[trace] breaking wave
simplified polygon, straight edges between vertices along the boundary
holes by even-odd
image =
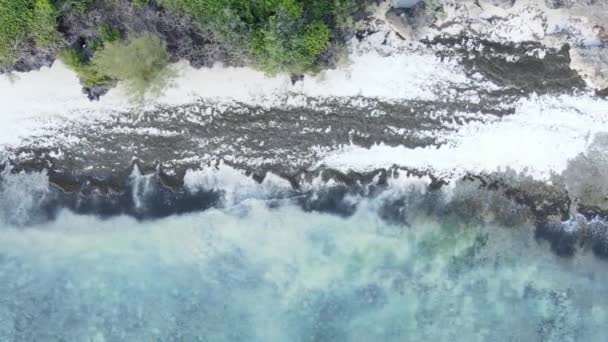
[[[168,191],[154,175],[143,175],[135,168],[124,192],[66,194],[50,185],[45,174],[3,173],[0,188],[0,213],[3,224],[0,238],[0,340],[5,341],[155,341],[317,341],[488,340],[601,341],[608,332],[604,323],[608,314],[605,261],[583,250],[566,259],[550,251],[552,246],[539,238],[530,209],[494,191],[481,190],[476,184],[461,184],[433,191],[429,180],[393,175],[384,182],[348,186],[319,178],[297,190],[280,177],[269,175],[260,183],[229,167],[222,166],[187,173],[182,191]],[[567,222],[560,230],[571,233],[586,224]]]

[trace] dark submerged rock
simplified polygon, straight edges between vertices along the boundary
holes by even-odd
[[[116,86],[117,82],[112,81],[112,82],[104,84],[97,85],[92,87],[83,87],[83,92],[87,97],[88,99],[92,101],[96,101],[106,94],[113,88]]]

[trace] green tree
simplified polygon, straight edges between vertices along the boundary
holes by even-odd
[[[167,51],[165,42],[155,35],[145,34],[134,38],[130,38],[125,42],[112,42],[105,44],[104,48],[96,53],[92,62],[98,73],[122,82],[129,96],[138,101],[142,101],[147,93],[158,97],[178,73],[169,65],[169,55]]]
[[[258,31],[252,42],[252,47],[251,47],[256,64],[267,73],[274,74],[282,72],[297,73],[303,73],[314,69],[319,55],[326,49],[329,43],[329,30],[323,22],[318,21],[310,23],[303,28],[291,28],[290,25],[286,25],[278,20],[272,20],[266,28]]]
[[[260,69],[272,74],[280,72],[295,73],[303,73],[318,70],[320,57],[328,48],[334,36],[331,29],[339,20],[341,26],[348,20],[344,17],[357,7],[353,5],[361,0],[191,0],[161,0],[161,4],[170,10],[189,16],[199,23],[202,29],[211,31],[231,51],[239,51],[250,58]]]
[[[73,48],[68,48],[62,50],[59,54],[60,59],[67,67],[76,72],[82,84],[86,87],[91,87],[112,82],[112,79],[108,76],[100,73],[94,65],[87,64],[83,52]]]

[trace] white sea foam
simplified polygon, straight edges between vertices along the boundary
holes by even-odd
[[[456,174],[466,171],[491,171],[501,168],[511,168],[521,171],[527,170],[531,175],[544,178],[552,172],[561,172],[570,158],[584,151],[594,133],[608,130],[605,115],[608,111],[608,102],[588,95],[578,96],[541,97],[521,100],[514,115],[489,123],[474,123],[452,126],[456,131],[439,139],[447,143],[440,147],[413,149],[402,147],[375,146],[370,149],[348,146],[324,155],[323,163],[336,168],[361,170],[395,164],[424,169],[430,169],[443,175]],[[305,97],[362,97],[389,100],[446,100],[456,97],[473,103],[479,101],[478,95],[455,92],[453,86],[476,86],[486,88],[497,88],[493,84],[478,78],[468,78],[462,68],[453,60],[439,60],[429,52],[409,51],[398,49],[380,53],[366,42],[359,47],[353,42],[351,63],[334,70],[327,70],[315,76],[307,76],[303,81],[292,84],[288,76],[270,77],[249,68],[226,68],[221,66],[205,69],[195,70],[180,62],[181,76],[175,81],[176,85],[150,105],[176,105],[190,103],[200,98],[217,101],[219,108],[235,101],[264,106],[291,106],[306,103]],[[112,90],[98,102],[90,102],[82,94],[75,75],[58,62],[51,68],[44,68],[40,71],[17,75],[17,80],[13,83],[6,78],[0,78],[0,145],[18,144],[23,137],[32,136],[50,126],[55,127],[71,121],[102,120],[117,111],[134,111],[121,94],[120,88]],[[142,134],[167,134],[159,130],[136,130]],[[69,135],[55,135],[52,139],[71,139]],[[118,124],[114,129],[123,129]]]
[[[580,96],[539,97],[521,100],[515,114],[493,123],[473,123],[462,126],[456,132],[442,138],[448,143],[438,148],[433,147],[414,149],[402,147],[375,146],[370,149],[348,146],[327,155],[321,162],[335,168],[361,170],[395,164],[417,168],[433,170],[444,175],[469,171],[493,171],[500,168],[512,168],[541,178],[563,170],[568,160],[585,150],[593,134],[608,130],[606,115],[608,111],[608,101],[586,95]],[[461,83],[469,82],[454,65],[437,61],[420,66],[426,56],[402,55],[383,57],[374,52],[353,58],[353,64],[348,68],[330,71],[292,86],[286,78],[267,78],[262,74],[248,69],[226,68],[202,69],[185,75],[180,87],[170,90],[160,101],[179,103],[191,102],[196,96],[254,103],[269,101],[281,94],[296,92],[297,96],[362,96],[399,99],[434,99],[433,87],[449,80]],[[19,137],[28,136],[50,124],[59,124],[65,120],[83,120],[100,118],[127,105],[115,90],[98,102],[90,102],[83,97],[73,75],[59,64],[52,68],[23,75],[14,85],[5,80],[0,83],[0,92],[3,97],[2,119],[0,143],[17,143]]]
[[[444,138],[448,142],[441,147],[411,148],[400,146],[394,147],[383,145],[376,145],[368,149],[352,145],[343,147],[326,155],[318,164],[338,169],[363,171],[395,165],[412,168],[429,170],[443,176],[458,176],[467,171],[475,172],[504,170],[508,168],[542,179],[549,177],[552,172],[559,173],[565,169],[569,160],[586,151],[596,133],[608,131],[608,101],[589,96],[544,96],[520,100],[514,115],[507,116],[496,122],[482,124],[473,122]]]
[[[213,68],[193,69],[183,62],[178,64],[181,76],[175,81],[175,85],[159,98],[148,103],[147,107],[158,105],[177,105],[191,103],[202,98],[224,102],[236,101],[259,105],[289,105],[302,96],[320,97],[357,96],[397,99],[414,99],[433,100],[439,96],[436,91],[437,87],[455,83],[464,85],[472,83],[454,62],[440,60],[430,54],[401,54],[383,57],[374,50],[351,56],[351,63],[335,70],[327,70],[316,76],[309,76],[294,85],[287,76],[270,77],[261,72],[248,68],[227,68],[219,65]],[[21,137],[28,136],[48,125],[58,125],[71,120],[86,120],[103,118],[116,111],[135,110],[122,94],[120,87],[112,90],[99,101],[90,102],[82,93],[76,75],[57,61],[53,67],[27,73],[17,73],[15,81],[5,77],[0,77],[0,121],[0,144],[17,143]]]
[[[75,74],[57,61],[52,67],[26,73],[17,73],[13,75],[14,79],[0,75],[0,144],[18,143],[21,138],[33,135],[48,125],[58,125],[73,120],[90,119],[96,117],[102,117],[116,110],[124,109],[129,107],[126,99],[113,92],[98,102],[90,102],[82,92],[81,87]]]
[[[9,225],[13,225],[20,226],[36,222],[38,212],[50,193],[48,179],[46,172],[26,174],[24,173],[11,173],[11,170],[7,169],[0,173],[0,226]]]
[[[286,180],[268,172],[261,184],[257,182],[251,177],[246,175],[242,172],[220,162],[217,166],[209,166],[196,170],[189,170],[184,177],[184,184],[187,190],[191,192],[206,191],[223,191],[225,204],[232,205],[240,202],[246,199],[257,198],[270,198],[291,189],[291,184]]]

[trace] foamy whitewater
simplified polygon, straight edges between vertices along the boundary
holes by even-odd
[[[607,156],[608,100],[585,88],[563,93],[516,95],[482,75],[469,73],[457,58],[439,58],[434,51],[398,42],[396,33],[379,30],[352,49],[349,63],[293,83],[288,76],[270,77],[252,69],[223,67],[195,70],[181,61],[179,78],[165,94],[138,107],[127,101],[118,87],[95,103],[86,99],[75,75],[58,61],[50,68],[0,78],[0,165],[7,164],[0,172],[0,342],[229,341],[464,341],[605,341],[608,334],[608,225],[600,213],[608,190]],[[512,11],[522,14],[498,24],[470,24],[498,41],[551,40],[543,34],[564,25],[555,9],[545,23],[526,7],[535,2],[521,0]],[[359,112],[348,141],[338,134],[342,121],[327,125],[325,118]],[[186,168],[177,185],[164,182],[179,171],[161,169],[157,161]],[[379,126],[380,138],[397,132],[390,142],[357,140]],[[484,18],[511,15],[495,5],[479,14]],[[589,44],[591,32],[583,31],[581,44]],[[448,17],[467,19],[469,14],[449,12]],[[458,33],[464,26],[456,24],[445,29]],[[585,26],[574,17],[569,25],[576,28]],[[257,133],[263,141],[245,140]],[[70,179],[72,171],[87,177]],[[188,135],[193,126],[201,135]],[[410,6],[418,1],[395,1]],[[417,130],[409,142],[408,130]]]
[[[514,114],[499,120],[461,125],[455,132],[442,133],[438,138],[445,142],[441,147],[410,148],[377,146],[367,149],[351,146],[344,146],[331,152],[318,163],[341,169],[366,170],[394,165],[434,171],[443,176],[460,175],[464,172],[488,172],[510,168],[543,179],[564,170],[567,161],[586,151],[596,133],[608,131],[608,100],[582,93],[582,95],[545,95],[522,99],[516,105]],[[374,51],[354,57],[350,65],[337,70],[331,70],[293,85],[287,77],[266,78],[263,74],[246,68],[221,68],[194,70],[182,65],[182,76],[164,96],[156,101],[156,105],[175,105],[191,103],[197,99],[217,100],[218,108],[235,102],[266,106],[285,106],[302,105],[303,96],[320,98],[359,96],[392,101],[406,99],[428,101],[442,99],[441,91],[457,85],[466,86],[472,83],[458,66],[440,62],[434,56],[400,55],[383,58]],[[45,132],[45,127],[58,126],[71,122],[102,121],[112,114],[143,109],[132,107],[116,88],[98,102],[89,102],[82,94],[74,75],[58,62],[51,68],[16,76],[17,81],[0,78],[0,92],[3,96],[2,123],[0,127],[0,144],[17,144],[22,138]],[[451,94],[474,102],[477,95]],[[469,113],[470,117],[483,117],[483,113]],[[492,86],[481,83],[476,85],[485,87]],[[446,121],[446,128],[454,124]],[[147,108],[155,108],[153,102]]]
[[[419,209],[416,204],[425,194],[426,181],[393,179],[389,190],[374,198],[352,198],[358,209],[346,216],[303,209],[294,197],[274,200],[286,187],[272,180],[256,186],[244,177],[225,168],[217,173],[207,172],[189,175],[188,187],[192,192],[228,187],[223,207],[156,220],[138,221],[125,215],[106,219],[60,210],[54,219],[24,226],[20,216],[42,211],[53,192],[44,175],[5,175],[1,188],[0,219],[4,222],[0,237],[0,341],[364,341],[441,340],[468,341],[602,341],[608,332],[605,322],[608,314],[605,262],[585,252],[567,260],[552,253],[547,244],[534,239],[533,226],[522,221],[511,227],[458,220],[458,214],[436,215]],[[404,198],[408,221],[386,220],[385,200]],[[143,176],[133,175],[142,188],[134,188],[135,201],[145,207],[153,197]],[[457,193],[448,196],[456,204]]]

